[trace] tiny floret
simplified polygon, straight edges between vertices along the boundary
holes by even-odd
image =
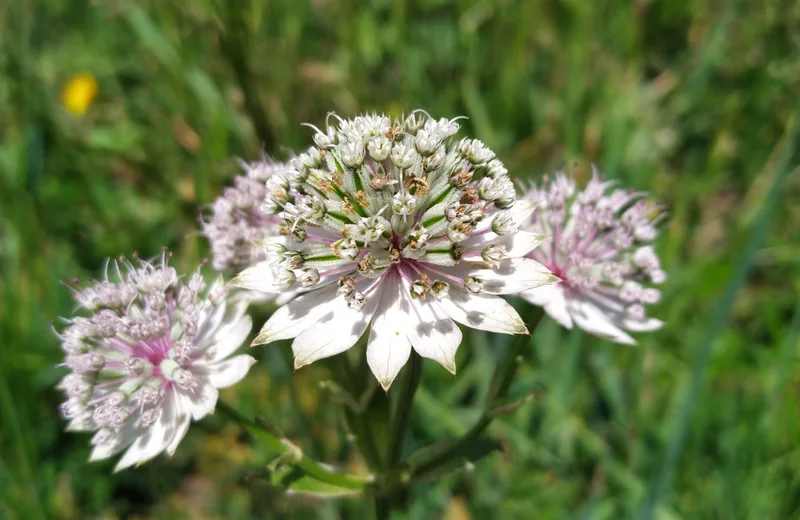
[[[265,157],[260,161],[248,163],[240,160],[244,173],[234,178],[233,185],[225,188],[222,195],[212,203],[209,214],[202,223],[203,233],[209,241],[212,255],[212,263],[215,270],[237,272],[264,259],[263,240],[278,233],[277,220],[269,210],[276,208],[286,200],[287,178],[283,173],[291,166]],[[266,199],[268,181],[273,191],[271,198]],[[309,216],[319,207],[305,210]]]
[[[247,299],[226,297],[219,281],[207,291],[205,282],[198,273],[183,279],[170,267],[166,252],[159,262],[129,261],[114,262],[112,272],[104,281],[72,288],[79,304],[90,316],[69,318],[66,326],[59,334],[66,357],[63,366],[71,370],[59,384],[67,399],[59,408],[70,430],[95,432],[91,442],[94,447],[90,460],[106,459],[126,449],[115,470],[142,463],[165,451],[172,456],[191,423],[214,411],[219,389],[232,385],[244,377],[255,360],[247,355],[230,356],[242,343],[250,332],[251,320],[246,314]],[[98,302],[92,297],[99,292],[106,296]]]

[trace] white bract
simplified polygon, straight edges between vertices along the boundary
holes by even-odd
[[[625,331],[638,332],[652,331],[662,327],[662,321],[646,317],[645,306],[659,301],[661,292],[649,285],[664,283],[666,275],[651,244],[657,235],[655,224],[661,213],[658,207],[644,199],[642,194],[632,190],[616,189],[606,194],[613,183],[601,181],[596,171],[582,192],[577,191],[575,181],[560,172],[542,184],[531,189],[525,198],[538,204],[532,217],[523,223],[522,229],[552,237],[528,255],[545,265],[563,281],[553,285],[526,291],[520,294],[531,303],[542,306],[547,313],[565,327],[571,328],[574,323],[586,331],[619,343],[635,344],[635,340]]]
[[[58,384],[68,398],[59,408],[69,422],[68,430],[95,432],[90,460],[106,459],[128,448],[114,470],[120,470],[146,461],[164,451],[172,455],[187,431],[190,422],[213,412],[218,398],[218,389],[233,385],[244,377],[255,360],[247,355],[229,356],[243,343],[253,325],[246,313],[247,299],[226,299],[225,291],[219,282],[204,294],[206,284],[197,272],[185,283],[180,281],[174,269],[168,266],[166,253],[158,264],[139,261],[137,266],[123,260],[124,273],[114,264],[117,280],[98,282],[86,288],[74,287],[76,300],[91,316],[71,318],[60,335],[66,356],[65,366],[72,371]]]
[[[224,189],[223,195],[216,199],[211,206],[211,213],[206,221],[202,221],[203,233],[209,240],[212,256],[212,266],[219,271],[229,270],[237,272],[264,259],[262,242],[265,238],[276,234],[278,219],[273,215],[264,212],[261,207],[267,191],[265,183],[273,174],[289,169],[287,164],[274,161],[265,156],[263,160],[250,163],[239,161],[245,173],[234,178],[234,185]]]
[[[298,289],[302,294],[279,310],[266,322],[254,345],[292,337],[296,368],[349,349],[369,327],[367,358],[371,371],[387,390],[413,349],[455,373],[455,354],[462,337],[456,322],[478,329],[513,334],[528,333],[516,311],[499,296],[549,284],[556,280],[542,264],[524,257],[541,242],[537,233],[518,231],[517,224],[529,219],[535,205],[527,201],[517,203],[514,188],[504,167],[481,141],[451,137],[460,129],[455,120],[435,120],[418,111],[395,122],[385,116],[369,115],[341,121],[314,136],[317,145],[292,160],[292,171],[270,177],[264,209],[280,216],[280,238],[267,240],[266,260],[242,272],[232,283],[241,287],[269,292]]]

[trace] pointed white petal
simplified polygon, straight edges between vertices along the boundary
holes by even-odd
[[[400,276],[395,273],[390,273],[387,277],[382,288],[381,300],[376,310],[372,324],[367,349],[367,360],[370,368],[384,390],[388,390],[400,370],[407,361],[411,351],[411,343],[405,333],[420,323],[416,314],[411,311],[412,304],[410,296],[401,282]]]
[[[149,427],[133,442],[115,467],[114,473],[136,464],[141,464],[151,459],[163,451],[171,442],[178,430],[178,422],[176,406],[173,398],[165,398],[159,418]]]
[[[274,277],[272,267],[268,261],[263,261],[245,269],[229,282],[230,285],[240,288],[268,293],[278,293],[282,291],[281,287],[276,286]]]
[[[573,321],[569,311],[567,302],[562,291],[557,291],[556,296],[549,301],[544,307],[545,312],[552,318],[565,328],[571,329],[573,325]]]
[[[247,306],[246,302],[242,302],[237,304],[229,305],[224,299],[219,305],[212,305],[210,301],[203,302],[200,311],[199,327],[195,340],[198,344],[201,344],[213,336],[218,329],[225,322],[226,314],[230,315],[234,315],[240,311],[244,313]]]
[[[256,363],[255,359],[248,355],[239,355],[231,358],[215,362],[207,366],[208,372],[207,377],[210,384],[217,388],[225,388],[233,385],[239,382],[248,372],[251,366]]]
[[[229,325],[222,328],[204,345],[210,361],[215,361],[225,359],[243,344],[249,333],[252,327],[252,320],[249,315],[245,315]]]
[[[175,400],[177,429],[172,439],[166,448],[166,451],[169,456],[173,456],[178,446],[187,433],[189,426],[191,422],[188,401],[181,395],[176,392],[172,394]]]
[[[544,240],[546,236],[541,234],[525,231],[519,231],[513,234],[504,236],[501,240],[496,241],[497,244],[506,246],[506,255],[510,258],[514,258],[523,257],[538,247]]]
[[[89,458],[89,462],[105,459],[115,455],[130,445],[143,431],[141,428],[137,428],[133,426],[131,421],[120,429],[112,440],[103,444],[94,447]]]
[[[556,283],[521,292],[519,295],[532,304],[543,307],[545,311],[549,315],[561,325],[567,329],[571,329],[573,324],[564,294],[563,288],[561,283]]]
[[[636,344],[634,339],[611,321],[609,317],[605,314],[594,304],[585,300],[576,298],[569,298],[568,303],[568,307],[575,324],[590,333],[610,340],[619,343],[632,345]]]
[[[456,371],[455,356],[462,339],[462,333],[452,320],[436,301],[431,300],[422,305],[415,306],[411,312],[418,314],[417,326],[409,326],[407,335],[414,349],[422,356],[436,361],[454,375]]]
[[[543,306],[550,302],[554,298],[558,297],[561,292],[561,289],[558,283],[547,285],[540,287],[523,291],[517,295],[534,305]]]
[[[617,322],[624,328],[633,332],[649,332],[657,330],[663,326],[664,322],[654,318],[645,318],[641,320],[636,320],[629,317],[626,317]]]
[[[204,382],[188,390],[181,392],[183,396],[188,397],[189,411],[195,421],[200,419],[209,414],[213,414],[219,395],[218,389],[211,384]]]
[[[348,308],[344,296],[339,296],[323,306],[323,313],[312,325],[297,336],[292,345],[295,358],[295,370],[320,359],[332,356],[351,348],[366,329],[372,317],[379,300],[380,288],[367,297],[364,307],[359,311]]]
[[[479,259],[479,256],[483,249],[491,244],[506,247],[506,258],[516,258],[525,256],[541,244],[547,236],[540,234],[527,231],[519,231],[516,233],[499,236],[491,231],[489,231],[470,238],[461,244],[467,247],[471,258]]]
[[[337,299],[344,299],[336,293],[337,287],[334,283],[320,289],[303,294],[277,310],[265,324],[254,341],[253,345],[267,344],[277,340],[293,338],[319,321],[321,317],[330,312],[330,305]]]
[[[505,261],[496,269],[475,269],[467,270],[469,264],[464,264],[464,276],[475,276],[483,281],[483,291],[489,294],[512,294],[560,281],[545,266],[534,260],[526,258],[514,258]]]
[[[513,334],[527,334],[528,330],[516,310],[502,298],[496,296],[480,294],[471,294],[459,288],[451,286],[448,299],[441,299],[440,305],[450,318],[462,324],[472,328],[494,332]]]
[[[275,297],[275,304],[279,306],[285,305],[291,301],[299,294],[295,291],[286,291],[279,294]]]
[[[508,210],[510,211],[514,221],[518,226],[523,227],[524,224],[528,223],[536,209],[539,203],[529,199],[517,199],[516,203]]]

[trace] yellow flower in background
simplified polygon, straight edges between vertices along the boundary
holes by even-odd
[[[96,96],[98,91],[98,85],[94,76],[88,73],[79,73],[72,76],[67,83],[61,93],[61,101],[64,108],[74,116],[82,116],[86,112]]]

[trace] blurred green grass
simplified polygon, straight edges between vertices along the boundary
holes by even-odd
[[[138,251],[147,256],[168,245],[185,270],[209,253],[197,232],[199,209],[211,201],[238,170],[232,157],[256,158],[262,148],[282,158],[311,142],[302,122],[320,123],[331,109],[345,116],[372,110],[400,113],[420,106],[436,117],[466,115],[465,130],[493,147],[515,175],[530,178],[566,165],[596,162],[608,176],[656,195],[672,215],[661,236],[660,253],[671,278],[657,312],[669,325],[631,350],[545,324],[536,333],[530,358],[514,387],[518,394],[535,388],[539,397],[489,430],[506,448],[471,471],[416,490],[408,518],[646,518],[648,499],[664,493],[654,510],[656,518],[800,518],[800,421],[798,417],[800,306],[800,182],[790,140],[800,77],[800,4],[784,1],[492,1],[432,0],[187,2],[42,0],[6,3],[0,11],[0,466],[0,516],[7,518],[354,518],[366,510],[358,503],[319,504],[276,494],[231,468],[264,466],[269,457],[217,417],[196,425],[172,460],[160,458],[138,469],[111,476],[112,463],[88,464],[88,437],[65,433],[57,412],[60,351],[50,324],[74,309],[59,280],[97,276],[105,257]],[[358,464],[346,439],[337,432],[339,414],[314,385],[328,371],[323,363],[292,373],[279,346],[256,352],[262,360],[245,382],[225,394],[245,411],[257,410],[309,447],[326,460]],[[466,430],[504,340],[474,332],[461,349],[456,379],[427,364],[412,420],[411,445],[420,446]],[[60,104],[60,91],[71,76],[86,71],[98,78],[99,94],[83,118],[72,117]],[[725,329],[711,338],[707,363],[703,356],[710,324],[734,272],[750,267],[748,283],[733,296]],[[765,204],[776,213],[750,262],[743,263],[743,252]],[[777,203],[767,197],[784,159],[790,174]],[[687,410],[684,438],[676,421]]]

